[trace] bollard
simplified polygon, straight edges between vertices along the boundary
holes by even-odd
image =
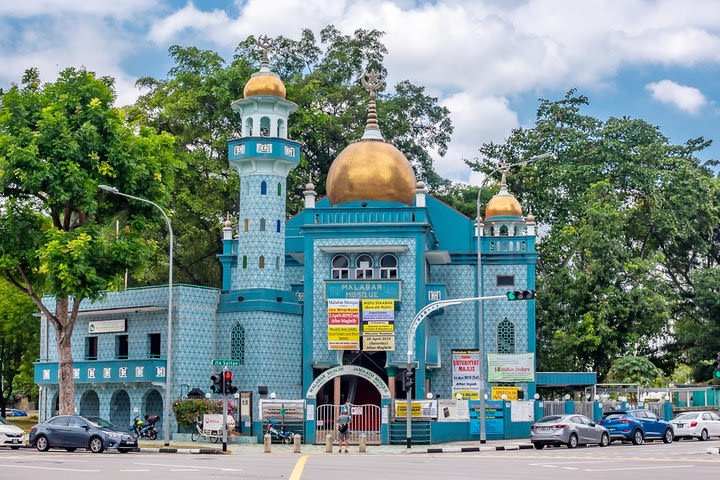
[[[325,449],[326,453],[332,453],[333,441],[333,435],[331,434],[327,434],[326,436]]]
[[[359,453],[366,453],[366,436],[365,434],[361,434],[359,438]]]
[[[301,453],[301,435],[297,434],[296,433],[293,437],[294,448],[293,452],[296,453]]]
[[[271,435],[269,434],[265,434],[264,437],[264,453],[271,453]]]

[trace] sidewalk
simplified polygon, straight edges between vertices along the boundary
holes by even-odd
[[[514,440],[492,440],[481,446],[479,442],[454,442],[429,445],[417,445],[409,449],[402,445],[368,445],[366,455],[392,455],[430,453],[449,453],[495,451],[526,449],[532,448],[529,439],[516,439]],[[170,447],[165,447],[162,440],[148,441],[143,440],[139,444],[140,452],[157,453],[186,453],[205,454],[222,453],[222,443],[215,444],[204,442],[170,442]],[[228,452],[237,455],[263,453],[263,444],[228,444]],[[325,454],[325,444],[302,444],[301,448],[302,454]],[[272,454],[293,455],[293,445],[272,444]],[[350,446],[350,452],[358,454],[358,446]],[[333,451],[337,453],[337,446],[334,445]]]

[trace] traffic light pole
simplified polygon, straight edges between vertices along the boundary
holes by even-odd
[[[442,300],[430,303],[421,309],[415,316],[408,330],[407,345],[408,345],[407,356],[407,368],[409,372],[415,366],[415,340],[417,329],[426,317],[431,313],[447,306],[457,305],[468,302],[481,302],[484,300],[489,300],[508,299],[507,295],[489,296]],[[406,395],[407,406],[406,415],[406,444],[407,448],[411,448],[412,443],[411,422],[411,389],[408,389]],[[483,349],[481,344],[481,357],[482,359]],[[484,407],[480,413],[484,415]],[[484,403],[483,398],[481,395],[481,403]]]
[[[223,398],[222,402],[223,414],[223,422],[222,445],[222,451],[227,453],[227,394],[225,386],[225,374],[228,370],[227,367],[223,367],[222,384],[222,390]]]

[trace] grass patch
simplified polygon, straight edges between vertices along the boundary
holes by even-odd
[[[35,415],[27,417],[7,417],[6,420],[10,423],[22,429],[25,433],[29,433],[30,429],[38,423],[38,417]]]

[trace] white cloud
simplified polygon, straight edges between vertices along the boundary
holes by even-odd
[[[8,1],[0,2],[0,15],[6,18],[25,18],[39,16],[51,16],[68,14],[79,15],[93,15],[120,18],[128,18],[140,12],[145,12],[158,6],[158,0],[122,0],[118,1],[106,0],[24,0],[20,1]]]
[[[696,88],[682,85],[667,79],[645,85],[651,93],[652,98],[661,102],[672,105],[681,110],[691,114],[696,114],[703,106],[707,104],[707,100],[701,91]]]

